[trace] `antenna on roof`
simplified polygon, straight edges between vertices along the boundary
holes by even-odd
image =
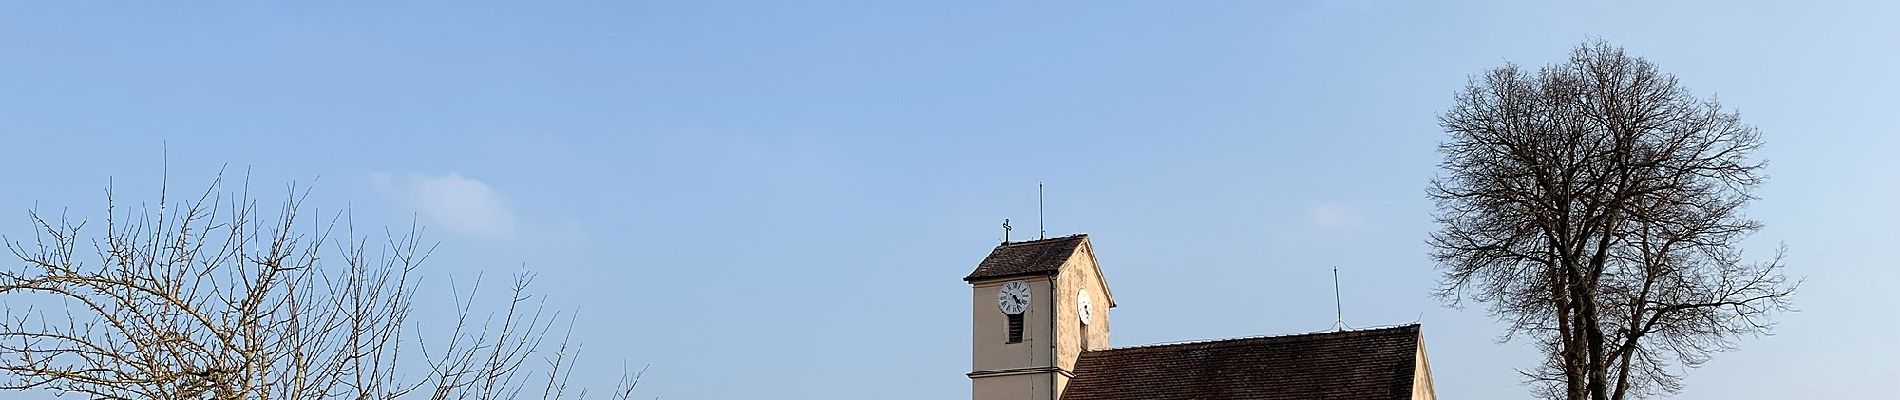
[[[1044,202],[1043,189],[1043,183],[1039,182],[1038,187],[1038,239],[1046,239],[1046,231],[1043,225],[1043,206]]]
[[[1340,291],[1339,286],[1338,269],[1335,265],[1333,269],[1333,277],[1335,289],[1336,318],[1336,322],[1334,327],[1335,331],[1344,331],[1347,327],[1343,322],[1343,307],[1341,303]]]

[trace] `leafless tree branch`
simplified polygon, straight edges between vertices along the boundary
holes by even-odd
[[[235,191],[225,192],[221,177],[194,198],[175,202],[162,187],[156,204],[121,209],[109,184],[103,236],[85,238],[86,222],[28,212],[36,232],[30,240],[0,239],[20,266],[0,273],[0,390],[40,390],[105,399],[394,399],[424,394],[432,399],[499,399],[520,397],[539,373],[549,385],[542,388],[542,399],[563,399],[578,347],[564,331],[545,372],[523,367],[547,352],[544,346],[562,313],[545,311],[542,298],[528,293],[532,275],[516,276],[507,309],[476,322],[472,305],[476,289],[457,295],[457,324],[446,342],[425,340],[409,330],[418,269],[436,247],[422,243],[420,227],[385,232],[378,242],[357,234],[346,211],[319,222],[301,213],[310,191],[291,184],[274,215],[264,215],[250,194],[248,178]],[[620,399],[630,396],[636,373],[614,388]],[[404,367],[420,359],[423,368]],[[417,379],[405,373],[427,372]]]

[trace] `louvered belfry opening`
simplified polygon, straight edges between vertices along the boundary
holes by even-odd
[[[1008,322],[1008,339],[1006,343],[1021,343],[1023,334],[1023,314],[1007,314]]]

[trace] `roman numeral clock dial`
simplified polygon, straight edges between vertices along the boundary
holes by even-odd
[[[1029,285],[1022,281],[1012,281],[1003,285],[999,290],[997,296],[999,308],[1003,313],[1013,315],[1021,314],[1026,311],[1031,299]]]

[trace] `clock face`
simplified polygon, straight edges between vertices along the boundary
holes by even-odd
[[[1021,314],[1026,311],[1031,299],[1029,285],[1022,281],[1012,281],[1003,285],[999,290],[997,296],[999,308],[1004,313],[1013,315],[1017,314]]]
[[[1092,318],[1092,308],[1090,296],[1086,290],[1081,290],[1078,294],[1077,299],[1078,315],[1082,324],[1086,325],[1090,323]]]

